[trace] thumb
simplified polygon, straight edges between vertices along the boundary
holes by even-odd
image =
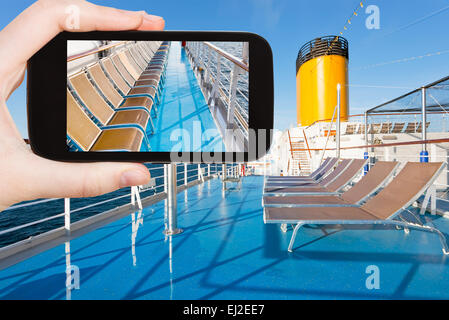
[[[21,173],[23,178],[17,177],[15,181],[27,181],[25,186],[28,190],[23,190],[23,194],[27,195],[28,199],[43,198],[68,197],[89,197],[101,195],[122,188],[131,186],[142,185],[148,183],[151,177],[148,169],[143,164],[106,162],[100,163],[67,163],[47,160],[31,154],[34,159],[26,164],[26,170],[23,165]]]

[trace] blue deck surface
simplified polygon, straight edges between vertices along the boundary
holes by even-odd
[[[299,231],[293,254],[285,251],[292,231],[281,233],[278,225],[263,225],[261,202],[263,176],[244,177],[242,192],[229,191],[223,194],[220,181],[215,179],[189,189],[178,194],[179,224],[185,232],[171,239],[163,237],[164,201],[143,209],[142,223],[138,224],[138,212],[73,240],[69,243],[71,264],[80,268],[80,289],[71,291],[71,299],[346,299],[385,299],[449,298],[449,258],[442,254],[440,243],[436,235],[417,231],[406,234],[393,228],[352,226],[342,230],[335,226],[324,229],[307,226]],[[62,244],[6,269],[0,271],[0,299],[66,299],[66,246]],[[380,271],[380,290],[368,290],[365,285],[366,267],[376,265]],[[433,224],[446,234],[449,229],[449,219],[434,217]]]
[[[174,151],[221,152],[225,151],[223,142],[220,134],[213,120],[209,107],[202,93],[196,78],[193,72],[192,67],[187,58],[185,50],[181,46],[179,42],[172,42],[168,58],[166,74],[166,80],[163,93],[161,97],[161,103],[158,107],[158,119],[153,119],[156,130],[155,135],[149,135],[150,144],[153,151]]]

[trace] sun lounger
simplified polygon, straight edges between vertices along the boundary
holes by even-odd
[[[142,144],[146,134],[137,126],[127,125],[115,125],[99,127],[84,111],[72,95],[67,89],[67,134],[69,140],[69,144],[75,147],[80,151],[141,151],[142,146],[147,146],[147,144]],[[142,151],[150,151],[147,147]]]
[[[396,133],[394,134],[401,133],[405,125],[404,121],[399,123],[394,123],[393,127],[391,131],[391,133]]]
[[[134,47],[137,52],[144,58],[147,63],[151,61],[151,59],[153,56],[154,55],[147,50],[146,50],[144,46],[145,46],[143,42],[138,42],[136,46]]]
[[[400,162],[378,161],[365,176],[351,188],[341,194],[323,194],[321,193],[296,196],[267,196],[263,197],[263,207],[296,207],[319,206],[354,206],[359,205],[386,183],[392,176],[399,165]]]
[[[321,179],[328,173],[330,173],[336,164],[337,164],[338,160],[337,158],[328,158],[323,161],[321,166],[314,171],[311,175],[307,176],[268,176],[266,180],[267,182],[270,181],[286,181],[307,182],[317,182]]]
[[[365,132],[365,124],[360,124],[358,127],[356,134],[364,134]]]
[[[139,71],[132,67],[132,66],[125,54],[123,52],[113,56],[112,55],[111,59],[114,65],[130,87],[144,86],[148,85],[152,85],[161,81],[161,74],[142,75]]]
[[[422,122],[420,122],[417,127],[416,132],[417,133],[421,133],[422,131]],[[430,124],[430,122],[426,122],[426,128],[427,130]]]
[[[414,133],[416,132],[417,122],[409,122],[406,127],[404,131],[404,133]]]
[[[141,51],[139,45],[129,46],[129,53],[132,57],[138,64],[141,70],[144,70],[150,67],[153,68],[162,68],[165,66],[166,60],[166,56],[161,56],[147,55]]]
[[[81,72],[72,76],[68,80],[68,84],[76,93],[79,97],[85,108],[88,109],[101,125],[109,125],[116,124],[133,123],[142,127],[145,132],[148,122],[150,122],[152,131],[154,132],[154,128],[151,117],[151,113],[153,102],[151,99],[144,97],[131,97],[126,99],[122,99],[117,106],[113,104],[113,108],[105,101],[89,80],[85,72]],[[113,100],[116,104],[118,100]]]
[[[147,61],[143,55],[136,51],[136,45],[132,45],[127,47],[129,56],[135,61],[141,70],[143,70],[148,66],[149,62],[149,60]]]
[[[398,227],[402,227],[406,230],[412,229],[435,233],[439,236],[443,249],[444,254],[449,254],[445,237],[440,231],[433,227],[416,223],[408,222],[400,213],[406,209],[425,192],[433,183],[443,170],[444,163],[426,163],[408,162],[398,175],[381,191],[361,206],[357,207],[336,207],[328,206],[297,208],[276,208],[268,207],[264,208],[264,223],[296,224],[292,236],[288,249],[288,251],[292,252],[295,239],[300,227],[306,225],[343,225],[347,224],[358,225],[390,225]]]
[[[351,135],[355,133],[356,127],[357,124],[347,124],[344,134],[347,135]]]
[[[368,161],[367,159],[344,159],[335,170],[323,179],[320,183],[316,184],[308,183],[310,184],[287,184],[277,187],[273,185],[267,185],[264,189],[264,195],[267,196],[271,195],[276,196],[301,195],[310,194],[336,194],[352,181],[357,174],[361,172],[362,169]]]
[[[334,179],[345,170],[346,167],[351,163],[352,159],[343,159],[335,168],[335,169],[331,171],[324,177],[318,181],[312,181],[308,180],[304,181],[298,180],[292,180],[270,181],[265,181],[265,189],[272,187],[284,187],[282,186],[288,187],[309,186],[318,185]]]
[[[377,134],[379,133],[381,128],[381,124],[377,123],[369,125],[368,135],[369,134]]]
[[[296,187],[311,186],[318,185],[334,179],[349,165],[352,160],[350,159],[344,159],[334,169],[327,172],[323,174],[322,178],[315,180],[294,180],[290,179],[286,180],[269,180],[265,181],[264,191],[270,188]]]
[[[116,85],[119,92],[123,97],[135,94],[141,94],[140,87],[134,86],[135,82],[131,85],[128,83],[119,71],[115,66],[110,57],[100,60],[100,64],[111,80]],[[147,87],[151,88],[152,86],[160,95],[160,86],[158,81],[154,80],[155,81],[147,81],[143,87]]]
[[[146,103],[151,104],[151,109],[155,108],[154,109],[154,115],[157,116],[157,107],[158,99],[154,97],[157,94],[155,89],[151,87],[145,88],[135,88],[140,90],[130,90],[127,95],[124,96],[120,95],[119,91],[115,88],[113,84],[107,77],[100,65],[96,63],[85,70],[90,78],[95,84],[100,91],[115,108],[121,106],[123,102],[130,98],[148,97],[151,100]],[[137,99],[130,99],[131,102]]]
[[[156,112],[162,88],[165,69],[165,65],[156,65],[160,68],[164,70],[157,70],[158,74],[155,74],[152,78],[141,81],[137,81],[141,74],[143,74],[144,70],[140,68],[135,59],[130,55],[130,49],[137,45],[133,45],[120,53],[104,59],[100,60],[101,69],[117,89],[120,94],[123,98],[132,97],[140,97],[145,96],[151,98],[156,104],[154,107]],[[153,65],[151,63],[141,62],[149,66]],[[123,62],[118,56],[123,56]]]
[[[386,134],[390,133],[390,132],[392,128],[392,123],[388,122],[385,122],[381,124],[380,133],[382,134]]]

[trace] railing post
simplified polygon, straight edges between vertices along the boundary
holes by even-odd
[[[172,236],[180,233],[184,230],[177,228],[177,171],[176,164],[168,164],[168,175],[167,179],[168,183],[168,187],[167,200],[168,204],[167,209],[168,209],[166,229],[162,232],[166,235]]]
[[[132,186],[131,189],[131,204],[134,206],[137,200],[137,204],[140,210],[142,210],[143,207],[142,204],[139,191],[138,186]]]
[[[426,124],[427,120],[426,109],[426,88],[422,86],[421,90],[422,100],[422,121],[421,125],[422,129],[422,139],[423,143],[422,146],[422,150],[420,153],[420,162],[429,162],[429,155],[428,153],[426,144],[424,143],[427,139],[427,131]],[[417,129],[415,126],[415,130]]]
[[[207,164],[208,172],[207,176],[209,176],[210,178],[211,172],[211,168],[210,164]]]
[[[163,165],[163,169],[164,175],[163,173],[164,183],[164,191],[167,195],[168,191],[168,178],[167,180],[168,172],[167,174],[168,165],[166,164]]]
[[[188,166],[186,162],[184,165],[184,185],[187,185],[188,183],[188,175],[187,166]]]
[[[135,190],[133,186],[131,188],[131,205],[133,205],[134,207],[135,203],[135,198],[134,196]]]
[[[226,169],[227,165],[225,164],[223,164],[222,167],[222,184],[223,190],[226,190],[226,185],[227,171],[227,167]]]
[[[217,64],[216,69],[217,74],[215,84],[216,84],[216,88],[214,93],[214,97],[213,98],[215,99],[219,97],[219,86],[221,78],[221,56],[218,52],[217,54]],[[216,106],[216,102],[215,100],[215,104]]]
[[[339,158],[340,158],[340,116],[341,118],[340,113],[340,96],[341,86],[339,82],[337,85],[337,118],[336,137],[336,157]]]
[[[368,116],[366,111],[364,114],[364,129],[365,145],[368,146],[368,139],[367,122],[367,118]],[[368,161],[368,162],[364,167],[364,175],[366,175],[368,173],[369,169],[369,160]],[[364,159],[368,159],[370,159],[369,158],[368,153],[368,149],[367,147],[364,153]]]
[[[218,52],[217,54],[216,69],[216,78],[213,84],[213,86],[208,99],[208,103],[210,106],[213,100],[214,103],[214,107],[217,106],[217,100],[219,96],[219,89],[221,70],[221,56]]]
[[[207,59],[207,63],[206,65],[206,61],[204,62],[205,72],[205,82],[208,83],[208,78],[210,77],[209,73],[210,63],[210,51],[211,51],[207,45],[204,45],[205,49],[206,53],[205,54],[205,58]]]
[[[199,43],[200,42],[196,41],[196,45],[195,58],[195,62],[198,66],[199,62],[199,52],[200,46],[199,48]]]
[[[197,168],[198,172],[198,179],[200,182],[202,174],[201,170],[201,166],[202,165],[198,164],[198,170]]]
[[[70,198],[65,198],[64,201],[64,205],[65,211],[64,209],[65,216],[64,214],[65,229],[66,235],[70,235],[71,230],[71,226],[70,203]]]
[[[248,64],[249,54],[249,42],[243,42],[242,55],[242,61],[246,64]]]
[[[230,87],[229,92],[229,100],[227,116],[227,128],[229,129],[233,129],[234,121],[234,115],[236,96],[236,91],[237,87],[238,77],[240,70],[240,68],[236,65],[234,65],[231,75]]]

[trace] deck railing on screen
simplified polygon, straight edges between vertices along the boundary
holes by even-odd
[[[248,60],[249,54],[249,47],[247,42],[242,43],[242,58],[239,58],[209,42],[187,42],[185,47],[208,104],[224,108],[225,116],[225,121],[224,128],[219,122],[219,127],[224,137],[224,130],[229,129],[233,130],[240,143],[240,149],[248,145],[249,116],[248,112],[249,98],[248,90],[249,86],[248,78],[249,68]]]

